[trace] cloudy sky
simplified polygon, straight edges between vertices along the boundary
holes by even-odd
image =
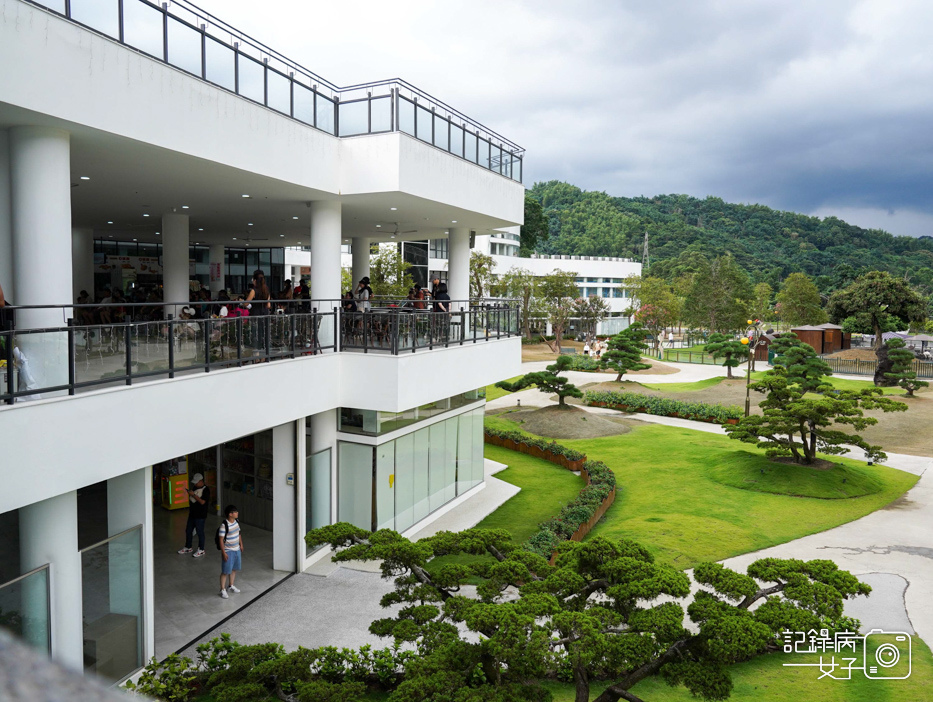
[[[784,0],[595,1],[417,0],[320,2],[316,0],[196,0],[201,7],[340,86],[400,76],[523,146],[527,151],[525,182],[559,179],[587,188],[625,196],[686,193],[843,218],[857,224],[909,235],[933,234],[933,5],[927,0],[808,1]]]

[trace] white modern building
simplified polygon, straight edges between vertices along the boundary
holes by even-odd
[[[13,310],[2,311],[0,394],[0,617],[29,641],[67,665],[118,681],[149,659],[180,649],[249,600],[323,555],[308,552],[302,538],[309,528],[346,520],[365,528],[409,531],[483,488],[482,387],[520,372],[520,344],[514,310],[474,308],[467,302],[470,238],[520,225],[523,217],[522,150],[512,142],[401,80],[341,89],[184,1],[156,5],[145,0],[0,0],[0,283]],[[454,311],[450,316],[385,309],[347,316],[339,308],[342,245],[351,241],[354,279],[367,274],[369,243],[394,240],[444,242]],[[306,247],[312,300],[266,316],[234,306],[195,305],[194,318],[186,311],[193,266],[209,266],[211,288],[244,288],[254,269],[281,265],[272,247]],[[77,291],[94,289],[95,265],[114,272],[152,273],[146,252],[156,252],[163,300],[74,309]],[[246,547],[240,594],[218,598],[217,508],[237,504]],[[181,556],[187,503],[183,490],[194,472],[202,473],[215,494],[207,526],[207,558]],[[135,244],[135,259],[122,261],[119,247],[95,261],[95,247]]]

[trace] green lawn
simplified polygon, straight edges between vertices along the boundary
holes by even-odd
[[[854,379],[837,376],[826,377],[826,381],[838,390],[852,390],[856,391],[875,387],[872,381]],[[903,395],[907,393],[903,388],[896,386],[881,388],[884,395]],[[752,373],[752,381],[761,380],[764,376],[764,371],[756,371]]]
[[[723,376],[693,382],[655,383],[641,383],[644,387],[661,392],[687,392],[703,390],[717,385],[727,378]],[[859,390],[874,387],[871,381],[858,380],[835,376],[831,376],[825,380],[835,388],[841,390]],[[896,387],[883,387],[882,390],[885,395],[903,395],[907,392],[902,388]],[[752,373],[752,380],[757,381],[763,379],[765,371],[757,371]],[[744,375],[736,379],[744,379]],[[630,382],[638,382],[633,378]]]
[[[508,391],[497,387],[493,384],[486,387],[486,398],[487,402],[491,401],[500,397],[510,394]],[[507,380],[507,382],[514,382],[522,376],[517,376]]]
[[[642,386],[656,391],[665,392],[689,392],[702,390],[719,384],[726,379],[724,375],[693,382],[654,383],[641,383]]]
[[[860,518],[892,502],[913,486],[918,477],[891,468],[835,457],[831,459],[858,473],[862,486],[877,482],[873,494],[847,499],[825,499],[776,494],[735,487],[762,470],[773,477],[767,487],[795,493],[814,491],[823,496],[834,488],[841,488],[842,472],[829,471],[816,479],[822,486],[792,484],[773,472],[783,467],[768,460],[760,450],[719,435],[687,429],[657,425],[643,425],[621,436],[561,442],[586,453],[591,458],[604,461],[616,474],[620,488],[616,500],[592,533],[615,539],[627,537],[643,543],[661,561],[686,569],[701,561],[715,561],[786,542]],[[513,429],[517,426],[502,417],[486,417],[488,423]],[[550,513],[555,514],[560,505],[553,500]],[[519,454],[512,454],[499,461],[507,463]],[[838,484],[832,483],[833,474],[841,476]],[[798,469],[791,469],[802,476],[812,477]],[[727,477],[734,485],[722,484]]]

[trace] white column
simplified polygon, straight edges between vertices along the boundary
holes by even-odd
[[[163,268],[163,301],[168,302],[186,302],[189,298],[189,215],[170,213],[164,213],[162,219],[162,231],[161,229]],[[181,310],[181,306],[177,309],[165,308],[166,315],[170,314],[177,317]]]
[[[82,577],[81,558],[78,549],[77,516],[77,493],[73,491],[19,509],[21,569],[25,572],[50,563],[49,605],[52,640],[52,655],[55,660],[76,671],[83,671]]]
[[[351,250],[352,258],[352,282],[355,287],[363,277],[368,277],[370,273],[370,239],[365,237],[354,237],[352,240]]]
[[[448,239],[448,292],[452,300],[469,300],[469,286],[470,242],[470,231],[466,228],[450,228]],[[459,309],[463,306],[454,304],[455,308]]]
[[[336,520],[337,510],[337,409],[332,409],[315,414],[308,418],[310,422],[310,431],[307,439],[310,443],[309,455],[314,454],[329,448],[331,452],[331,524]]]
[[[210,246],[209,255],[209,260],[211,275],[209,286],[212,298],[216,299],[219,292],[225,288],[225,276],[226,272],[225,259],[225,248],[224,244],[214,244]],[[215,280],[214,276],[217,269],[217,265],[219,265],[219,278]]]
[[[13,294],[14,283],[13,276],[11,202],[10,163],[9,134],[7,130],[0,130],[0,287],[3,287],[5,294],[15,301]]]
[[[336,301],[341,295],[341,280],[342,206],[339,201],[314,201],[311,206],[311,275],[310,294],[313,306],[321,312],[329,312],[340,304]],[[320,328],[320,342],[322,346],[328,346],[334,343],[334,325],[329,322],[331,318],[327,318]]]
[[[295,423],[295,445],[296,467],[294,484],[296,493],[295,508],[295,535],[294,546],[297,560],[296,571],[301,573],[307,566],[306,549],[304,538],[306,531],[307,518],[306,499],[307,492],[306,469],[308,451],[307,422],[306,417],[300,417]]]
[[[11,224],[12,236],[12,268],[15,272],[12,288],[3,290],[17,305],[60,305],[70,303],[72,294],[71,192],[70,171],[70,138],[67,132],[47,127],[15,127],[9,131]],[[20,361],[20,389],[46,387],[68,383],[67,337],[64,333],[20,336],[17,345],[24,359]],[[16,321],[18,328],[63,327],[67,315],[60,309],[20,311]],[[42,395],[34,394],[31,399],[39,399]]]
[[[294,478],[291,485],[287,485],[287,476],[292,473],[293,479],[296,472],[296,426],[294,421],[274,427],[272,431],[273,451],[272,479],[273,483],[273,569],[295,572],[297,568],[295,542],[296,526],[296,489]]]
[[[73,301],[77,300],[81,290],[87,291],[92,302],[95,300],[94,280],[93,233],[93,228],[80,227],[72,229],[72,269]],[[68,316],[77,317],[76,313]]]
[[[154,633],[154,568],[152,502],[151,496],[152,470],[150,466],[107,480],[107,513],[108,536],[112,536],[141,524],[141,550],[138,555],[131,549],[112,547],[110,553],[110,611],[138,617],[143,630],[143,661],[155,654]],[[141,561],[141,581],[137,558]]]

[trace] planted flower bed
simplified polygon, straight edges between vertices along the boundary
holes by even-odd
[[[558,545],[565,540],[581,541],[595,525],[614,501],[616,493],[615,474],[603,462],[587,460],[585,454],[557,443],[525,435],[517,431],[504,431],[486,427],[484,437],[486,442],[540,458],[580,473],[586,484],[574,500],[564,506],[558,515],[539,525],[539,531],[524,544],[525,549],[553,560]]]
[[[645,413],[660,416],[671,416],[718,424],[737,424],[744,414],[743,410],[738,407],[676,400],[630,392],[612,391],[586,391],[583,400],[585,405],[611,408],[631,412]]]

